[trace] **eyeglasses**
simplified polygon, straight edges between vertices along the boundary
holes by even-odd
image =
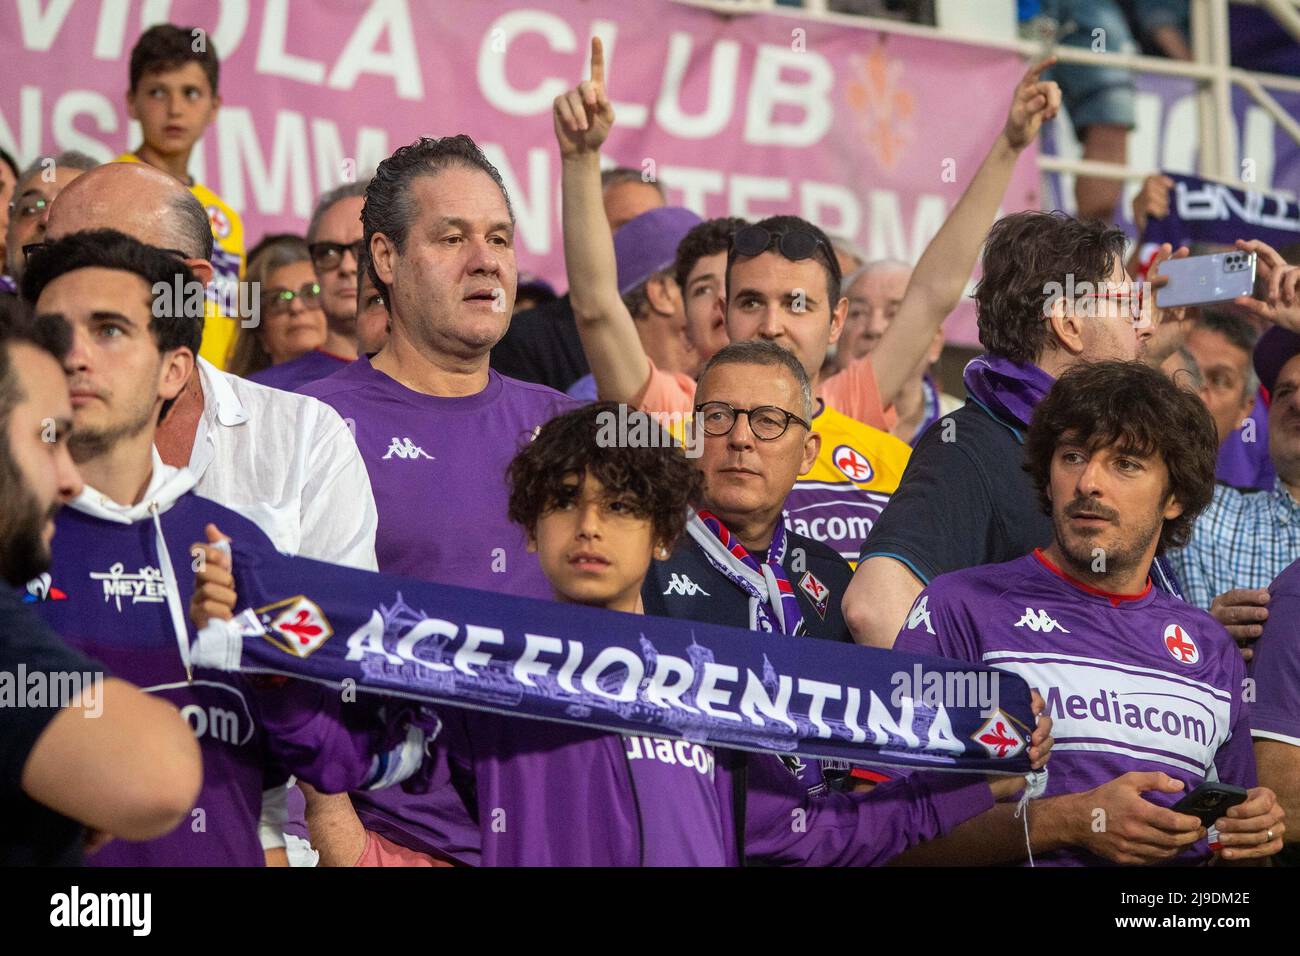
[[[1130,289],[1116,289],[1103,292],[1077,294],[1076,299],[1098,299],[1108,302],[1112,300],[1119,302],[1128,301],[1127,309],[1116,305],[1116,315],[1123,315],[1127,313],[1134,322],[1140,321],[1142,317],[1143,296],[1141,286]]]
[[[20,219],[29,219],[35,217],[52,203],[52,200],[36,195],[28,195],[11,201],[8,206],[11,216],[15,215]]]
[[[351,251],[354,261],[359,262],[366,242],[362,239],[351,243],[343,243],[323,241],[312,243],[308,246],[314,268],[319,272],[331,271],[338,268],[341,264],[344,251]]]
[[[742,414],[747,416],[750,429],[757,438],[764,441],[774,441],[785,433],[792,421],[811,431],[809,422],[777,406],[760,406],[750,409],[738,409],[725,402],[716,401],[696,405],[695,410],[706,435],[720,437],[728,435],[733,429],[737,419]]]
[[[285,314],[289,312],[294,299],[300,299],[304,307],[308,309],[314,308],[318,305],[321,288],[318,283],[313,282],[302,285],[297,291],[289,289],[273,290],[263,296],[264,308],[268,315],[273,317]]]
[[[829,260],[835,261],[832,252],[817,235],[807,230],[797,229],[785,232],[774,233],[763,227],[755,225],[748,225],[736,231],[733,238],[732,247],[737,255],[751,257],[767,252],[774,244],[784,258],[795,261],[813,257],[819,246],[824,248]]]

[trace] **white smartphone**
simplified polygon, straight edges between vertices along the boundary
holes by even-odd
[[[1167,260],[1159,266],[1159,274],[1169,277],[1168,284],[1156,291],[1156,305],[1161,308],[1192,306],[1232,300],[1239,296],[1253,294],[1256,266],[1256,254],[1237,251]]]

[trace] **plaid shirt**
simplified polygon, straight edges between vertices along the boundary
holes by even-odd
[[[1270,491],[1244,491],[1222,484],[1216,487],[1212,502],[1197,520],[1188,545],[1168,554],[1188,603],[1208,610],[1214,597],[1231,589],[1268,587],[1281,572],[1300,557],[1300,506],[1278,479]]]

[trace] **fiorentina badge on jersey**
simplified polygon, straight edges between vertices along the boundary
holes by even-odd
[[[825,620],[830,591],[813,573],[809,571],[804,573],[799,582],[799,586],[810,598],[813,606],[821,618]]]
[[[307,657],[325,643],[333,633],[332,628],[323,612],[315,603],[304,596],[300,595],[258,609],[256,613],[266,630],[265,637],[271,643],[289,653],[302,658]]]
[[[1200,659],[1199,648],[1189,633],[1177,624],[1169,624],[1164,631],[1163,642],[1166,649],[1175,660],[1182,664],[1195,665]]]

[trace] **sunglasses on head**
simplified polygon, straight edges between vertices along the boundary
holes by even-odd
[[[731,245],[737,255],[748,257],[758,256],[775,246],[777,250],[784,258],[794,261],[812,258],[820,245],[833,260],[832,252],[819,237],[808,230],[798,229],[782,232],[771,232],[763,226],[747,225],[736,231]]]

